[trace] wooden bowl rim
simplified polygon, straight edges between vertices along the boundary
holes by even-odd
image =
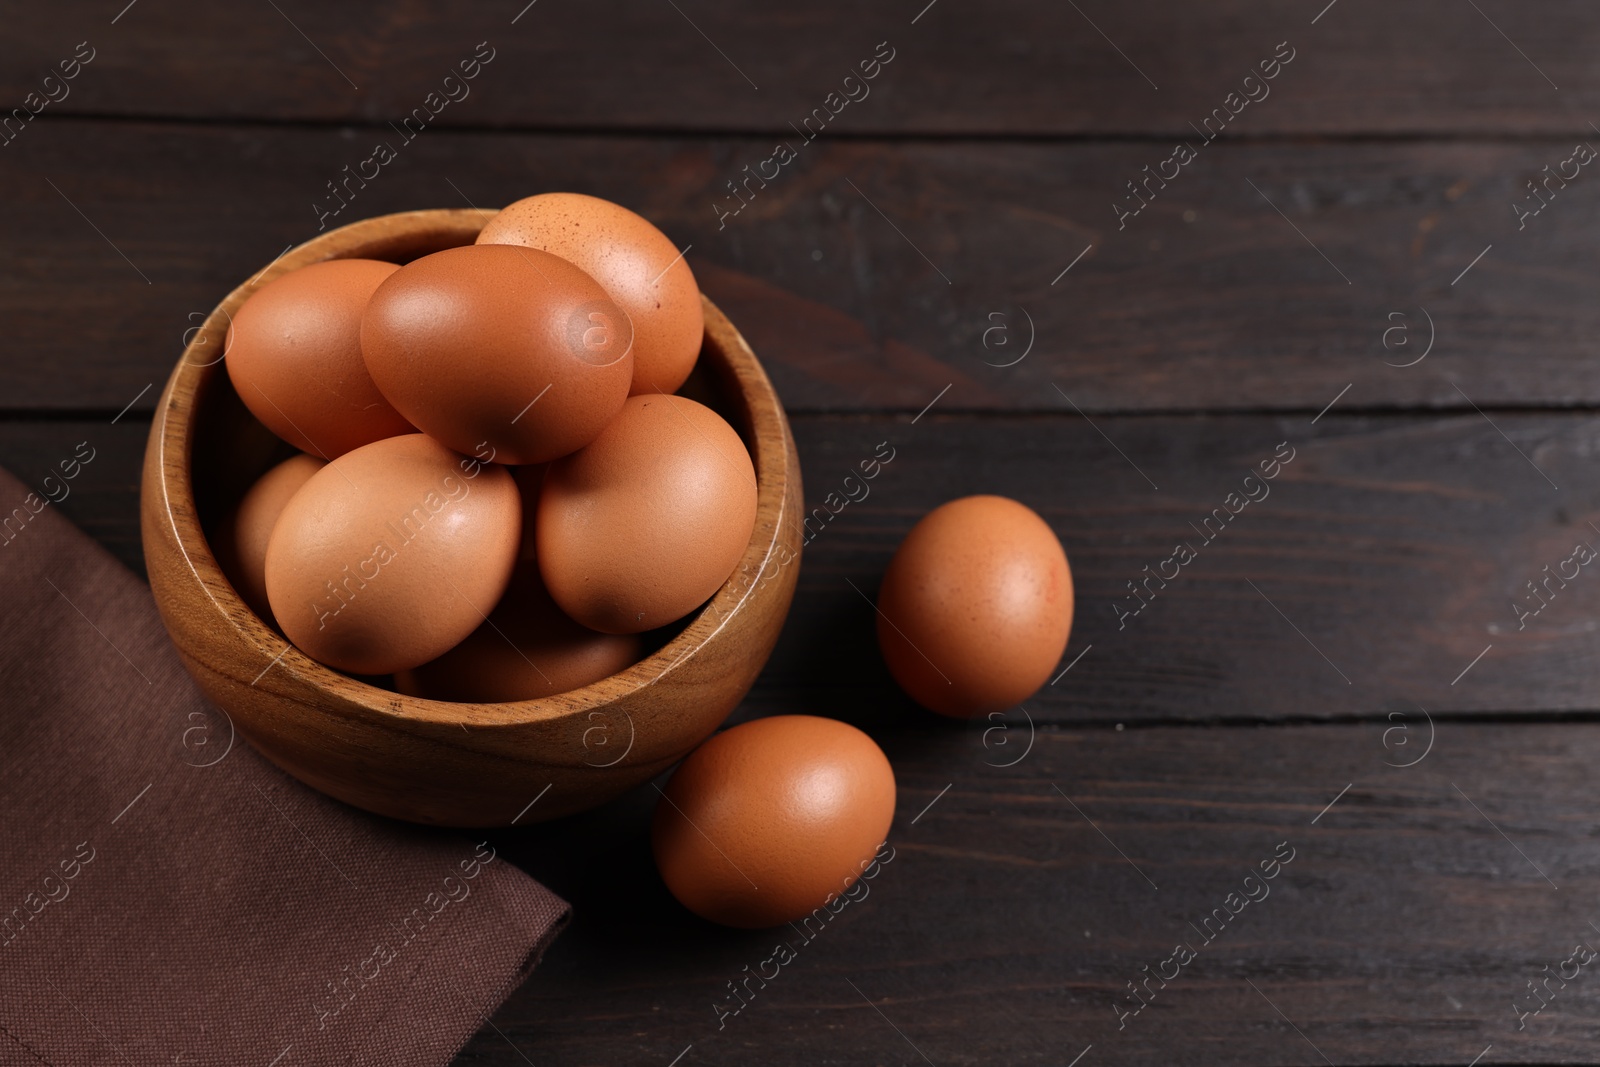
[[[231,318],[255,286],[312,263],[341,258],[356,258],[377,229],[392,239],[410,233],[476,233],[495,209],[417,209],[364,219],[321,234],[285,252],[257,274],[231,291],[214,309],[186,345],[160,399],[156,415],[163,516],[193,580],[199,583],[224,624],[258,652],[265,673],[281,670],[378,718],[489,730],[556,721],[600,710],[619,698],[668,679],[738,617],[741,609],[761,588],[753,581],[735,589],[741,574],[762,575],[780,542],[784,522],[792,522],[785,485],[793,443],[780,400],[746,340],[710,299],[701,294],[706,326],[701,358],[722,363],[733,392],[749,411],[751,456],[757,479],[757,524],[732,575],[667,644],[622,671],[581,688],[535,700],[494,703],[451,702],[411,696],[365,683],[310,658],[261,620],[241,598],[221,568],[198,522],[178,523],[171,506],[175,494],[195,515],[191,464],[197,393],[217,374],[226,374],[222,357],[202,364],[190,359],[199,350],[223,345]],[[773,435],[779,447],[759,448],[763,430]],[[763,512],[777,506],[770,528],[761,521]],[[270,647],[288,645],[275,655]]]

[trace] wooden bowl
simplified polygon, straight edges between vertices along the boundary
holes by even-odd
[[[143,471],[141,525],[149,579],[159,610],[183,661],[202,689],[258,751],[309,786],[368,811],[427,824],[493,826],[549,819],[593,807],[667,769],[713,732],[749,690],[776,642],[796,585],[801,544],[801,485],[798,459],[783,408],[762,368],[741,335],[709,300],[705,301],[705,340],[698,367],[685,390],[720,411],[748,445],[759,485],[755,531],[733,576],[667,643],[627,670],[583,688],[545,699],[499,704],[450,703],[409,697],[335,671],[305,656],[244,603],[219,567],[206,535],[257,476],[290,451],[246,412],[221,363],[230,318],[259,284],[316,261],[361,256],[399,262],[473,241],[491,212],[435,209],[371,218],[319,236],[287,253],[228,295],[192,337],[167,384],[155,414]]]

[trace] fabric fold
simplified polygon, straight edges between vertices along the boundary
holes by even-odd
[[[0,470],[0,523],[11,517],[0,551],[0,1064],[257,1064],[267,1067],[321,1064],[437,1065],[447,1063],[531,969],[567,920],[568,905],[476,838],[399,823],[350,809],[299,784],[255,754],[223,713],[200,696],[170,645],[146,586],[10,474]]]

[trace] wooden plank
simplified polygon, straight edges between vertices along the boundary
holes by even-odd
[[[1021,417],[946,417],[937,405],[924,417],[797,417],[794,422],[810,508],[826,511],[848,493],[858,498],[825,522],[813,518],[792,613],[780,644],[740,715],[824,708],[884,727],[932,719],[900,695],[881,664],[868,601],[896,545],[918,518],[947,499],[986,491],[1011,496],[1034,506],[1061,535],[1073,567],[1079,605],[1063,678],[1024,705],[1032,721],[1083,724],[1381,718],[1386,714],[1523,715],[1588,712],[1600,706],[1600,679],[1594,670],[1600,591],[1588,567],[1568,562],[1579,542],[1600,548],[1600,509],[1585,477],[1600,442],[1600,418],[1575,414],[1400,416],[1321,417],[1103,418],[1091,424],[1071,413]],[[129,417],[114,427],[65,421],[0,422],[0,465],[39,478],[80,439],[107,443],[62,508],[137,569],[136,474],[145,429]],[[1229,494],[1253,491],[1243,480],[1285,442],[1295,457],[1224,526]],[[869,484],[843,481],[886,440],[895,456]],[[1145,567],[1179,576],[1134,597],[1127,585],[1146,581]],[[1165,564],[1180,541],[1196,548],[1190,564]],[[1549,581],[1540,610],[1526,583]],[[1025,715],[1015,710],[1002,720],[1026,735]],[[975,740],[993,723],[982,719],[966,728]],[[1578,574],[1562,588],[1557,571]]]
[[[108,419],[27,421],[12,419],[0,420],[0,465],[14,474],[40,498],[76,523],[125,565],[143,577],[144,571],[139,529],[138,498],[144,447],[151,422],[135,413],[112,423]],[[14,534],[15,523],[0,533],[0,567],[6,566],[5,545],[12,537],[39,536],[25,526]],[[26,500],[0,500],[0,519],[8,518]]]
[[[861,897],[804,930],[729,931],[695,919],[672,902],[651,867],[647,836],[651,789],[569,823],[496,836],[495,845],[574,903],[574,922],[530,979],[467,1048],[462,1063],[690,1063],[987,1063],[1091,1064],[1468,1064],[1593,1062],[1600,1033],[1600,987],[1586,968],[1519,1029],[1512,999],[1531,1001],[1526,984],[1560,968],[1578,941],[1600,946],[1587,903],[1599,889],[1589,797],[1600,737],[1590,725],[1441,724],[1428,757],[1404,769],[1377,724],[1246,730],[1046,730],[1016,766],[998,769],[966,736],[924,724],[876,732],[896,769],[900,802],[889,840],[895,851]],[[1128,985],[1162,969],[1171,979],[1136,1016]],[[771,980],[736,1001],[728,985],[762,969]],[[1246,882],[1263,861],[1293,854],[1270,881]],[[796,956],[787,966],[764,965],[782,940]],[[1174,973],[1174,947],[1192,945],[1195,957]]]
[[[814,509],[864,487],[842,481],[886,439],[896,451],[894,462],[815,534],[807,547],[791,621],[750,705],[764,712],[798,705],[837,709],[885,724],[922,716],[894,688],[877,654],[870,596],[896,545],[917,519],[946,499],[991,491],[1034,506],[1060,534],[1073,567],[1078,601],[1073,636],[1061,668],[1076,667],[1025,705],[1034,718],[1066,723],[1367,716],[1391,712],[1504,713],[1591,710],[1600,705],[1600,679],[1593,670],[1600,588],[1572,558],[1577,543],[1600,547],[1599,516],[1586,479],[1600,424],[1589,416],[1449,416],[1338,417],[1108,418],[1091,425],[1077,414],[979,420],[941,416],[937,407],[913,426],[908,419],[802,420],[797,425],[808,503]],[[1244,481],[1286,441],[1295,458],[1264,486]],[[1527,585],[1562,569],[1572,581],[1551,580],[1542,610]],[[1196,554],[1182,565],[1180,543]]]
[[[1600,94],[1587,75],[1600,33],[1586,6],[1573,0],[1538,5],[1536,18],[1506,0],[1466,5],[1440,0],[1393,5],[1285,0],[1188,4],[1171,0],[1134,7],[1096,0],[1066,6],[1009,0],[983,6],[913,0],[870,9],[837,0],[775,14],[763,5],[716,0],[642,6],[621,1],[536,5],[520,0],[466,8],[347,4],[214,5],[191,0],[94,13],[69,6],[41,6],[12,15],[0,95],[7,107],[21,106],[28,92],[63,91],[42,81],[87,38],[96,58],[46,112],[383,123],[397,121],[437,92],[437,125],[785,131],[820,106],[887,40],[895,58],[828,125],[848,133],[1109,134],[1163,132],[1183,135],[1280,50],[1294,59],[1231,124],[1243,133],[1569,133],[1586,137]],[[481,42],[496,56],[464,90],[443,83]]]
[[[1510,207],[1528,178],[1571,154],[1566,142],[1211,146],[1121,231],[1110,206],[1126,181],[1170,150],[1149,143],[964,145],[821,142],[720,228],[714,202],[725,180],[772,153],[770,141],[522,136],[428,132],[411,143],[329,223],[416,207],[500,203],[539,190],[577,188],[637,207],[684,245],[706,289],[748,335],[792,411],[917,410],[947,384],[950,410],[1057,410],[1070,401],[1084,411],[1319,410],[1348,386],[1347,408],[1600,404],[1600,366],[1589,357],[1600,314],[1590,294],[1600,196],[1581,176],[1520,230]],[[0,188],[11,209],[2,247],[18,268],[0,292],[13,358],[0,365],[0,395],[6,408],[116,411],[168,372],[185,334],[220,297],[291,245],[314,235],[327,183],[372,152],[369,132],[76,122],[45,125],[11,147]]]

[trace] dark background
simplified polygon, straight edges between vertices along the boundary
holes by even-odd
[[[653,790],[563,824],[496,834],[496,845],[575,904],[574,925],[460,1057],[464,1064],[1012,1063],[1489,1064],[1600,1061],[1600,979],[1583,970],[1520,1030],[1513,1000],[1600,931],[1595,581],[1587,567],[1518,629],[1530,582],[1600,538],[1596,248],[1600,176],[1588,167],[1531,200],[1528,184],[1600,138],[1599,22],[1589,4],[1470,0],[1153,3],[746,3],[699,1],[313,4],[300,0],[112,2],[11,6],[0,19],[0,108],[16,107],[87,40],[94,53],[69,90],[1,148],[0,462],[35,485],[84,439],[98,450],[60,508],[138,570],[137,477],[153,404],[189,330],[231,288],[315,232],[327,185],[386,141],[399,153],[330,224],[403,209],[501,204],[541,191],[574,190],[616,199],[660,224],[762,358],[789,409],[813,507],[885,439],[897,457],[807,548],[793,613],[771,664],[736,718],[785,711],[835,715],[868,728],[894,761],[900,790],[892,863],[723,1029],[712,1006],[786,934],[716,929],[679,909],[656,878],[644,836]],[[1038,509],[1066,544],[1080,601],[1064,677],[1004,718],[958,725],[911,707],[880,666],[867,602],[899,538],[938,502],[971,492],[1002,492]],[[1123,630],[1112,606],[1283,442],[1295,450],[1264,501],[1250,505]],[[1296,855],[1278,879],[1120,1030],[1128,982],[1145,977],[1283,841]],[[495,57],[409,144],[392,129],[482,43]],[[886,41],[895,58],[808,144],[793,129]],[[1185,139],[1199,154],[1121,230],[1112,204]],[[1294,57],[1209,145],[1193,129],[1265,59]],[[799,156],[720,229],[715,204],[782,140]]]

